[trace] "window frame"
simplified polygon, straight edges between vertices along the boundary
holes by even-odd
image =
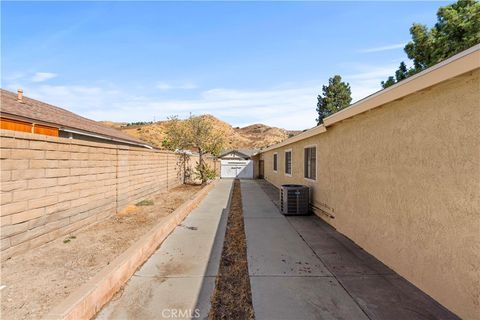
[[[284,173],[285,175],[290,177],[292,176],[293,166],[293,152],[291,148],[289,149],[285,149],[284,152]],[[290,173],[287,173],[287,153],[290,153]]]
[[[317,162],[318,156],[317,145],[315,144],[311,144],[313,145],[308,145],[304,146],[303,159],[304,157],[304,165],[303,163],[304,169],[304,179],[310,181],[315,182],[317,177],[317,167],[318,169]],[[307,165],[306,161],[307,161],[305,153],[306,151],[304,150],[309,149],[312,149],[310,148],[315,148],[315,177],[313,178],[305,176],[307,175],[307,171],[306,169]]]
[[[274,152],[272,156],[272,163],[273,161],[272,166],[273,172],[276,173],[278,172],[278,152]]]

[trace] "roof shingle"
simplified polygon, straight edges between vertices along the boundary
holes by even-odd
[[[85,118],[67,110],[30,98],[24,96],[22,102],[18,102],[16,94],[0,88],[1,94],[0,103],[0,110],[2,117],[7,117],[11,115],[36,121],[47,123],[60,129],[74,129],[103,136],[110,138],[118,139],[137,144],[149,145],[145,142],[130,136],[114,128],[109,127],[91,119]]]

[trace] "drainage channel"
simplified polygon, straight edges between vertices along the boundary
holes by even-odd
[[[242,200],[240,182],[237,178],[234,183],[227,223],[225,236],[219,270],[215,284],[215,290],[211,300],[211,307],[209,315],[209,319],[254,319],[254,312],[252,302],[252,298],[248,268],[246,240],[245,230],[243,217]]]

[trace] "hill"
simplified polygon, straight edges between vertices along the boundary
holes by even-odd
[[[215,128],[225,131],[226,149],[235,148],[263,148],[283,141],[289,137],[299,133],[302,131],[290,131],[280,128],[272,127],[262,124],[255,124],[244,127],[233,127],[227,123],[218,119],[211,115],[203,115]],[[119,123],[108,121],[103,121],[102,123],[120,130],[125,133],[149,143],[160,148],[162,147],[162,141],[164,140],[166,127],[166,121],[153,122],[149,123]]]

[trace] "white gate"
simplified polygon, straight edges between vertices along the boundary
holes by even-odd
[[[232,178],[249,179],[253,179],[253,160],[221,160],[221,178]]]

